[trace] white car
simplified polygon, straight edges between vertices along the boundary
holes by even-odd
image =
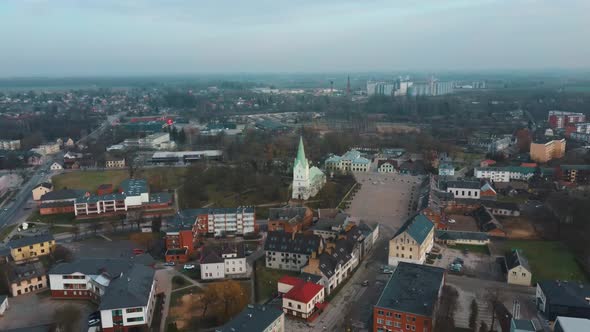
[[[454,224],[456,222],[455,219],[448,219],[448,222],[452,224]]]
[[[183,268],[186,270],[188,270],[195,269],[195,265],[193,264],[185,264]]]

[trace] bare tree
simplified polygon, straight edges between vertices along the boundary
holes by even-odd
[[[503,301],[504,295],[499,287],[494,287],[486,289],[486,293],[484,297],[487,303],[492,314],[492,319],[490,329],[490,331],[493,331],[496,317],[496,309]]]
[[[436,316],[436,325],[435,330],[441,332],[450,331],[454,330],[455,326],[454,317],[456,311],[458,307],[458,293],[456,289],[448,285],[444,285],[442,290],[438,308]]]
[[[477,302],[474,298],[470,305],[470,306],[469,327],[474,331],[476,330],[477,324],[477,320],[479,312],[479,310]]]
[[[56,309],[53,315],[54,325],[54,330],[62,332],[73,332],[79,330],[78,323],[82,315],[80,309],[73,305],[68,305]]]
[[[479,331],[480,332],[489,332],[488,329],[487,324],[482,320],[480,324]]]

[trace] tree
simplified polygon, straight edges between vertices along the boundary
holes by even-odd
[[[500,288],[495,287],[487,289],[484,297],[489,307],[489,309],[492,313],[492,318],[491,322],[490,331],[493,331],[496,317],[496,310],[497,306],[503,302],[503,294]]]
[[[476,330],[477,324],[478,313],[479,309],[478,310],[478,305],[475,299],[473,299],[470,305],[470,306],[469,327],[474,331]]]
[[[436,319],[436,331],[444,332],[445,331],[451,331],[455,329],[454,316],[455,312],[458,306],[458,293],[456,289],[448,285],[444,285],[442,290],[440,299],[439,304],[439,308],[437,312]]]
[[[54,325],[54,330],[62,332],[73,332],[79,330],[78,323],[81,318],[81,313],[80,309],[73,305],[68,305],[56,309],[53,315]]]
[[[217,318],[219,324],[222,324],[241,311],[248,304],[248,299],[244,290],[240,284],[233,280],[227,280],[210,284],[205,290],[204,297],[205,301],[200,303],[206,303],[203,315],[210,309],[214,309],[213,316]]]
[[[136,244],[142,247],[147,251],[150,250],[154,242],[154,238],[152,233],[134,233],[130,235],[130,240]]]
[[[480,332],[489,332],[488,328],[486,323],[482,320],[480,324],[479,331]]]
[[[62,261],[69,262],[73,260],[73,253],[67,248],[62,245],[59,244],[55,246],[55,247],[51,254],[52,259],[54,262],[58,262]]]

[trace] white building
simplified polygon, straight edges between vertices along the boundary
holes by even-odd
[[[399,262],[405,262],[418,264],[422,264],[426,260],[426,255],[432,248],[434,244],[434,224],[422,214],[417,214],[406,221],[389,242],[389,253],[388,264],[396,267]]]
[[[301,282],[293,286],[287,293],[283,295],[282,302],[283,311],[287,314],[299,318],[306,319],[313,315],[314,312],[324,303],[325,295],[324,287],[316,283],[301,281]]]
[[[351,150],[340,156],[335,155],[328,158],[325,162],[325,166],[326,170],[333,171],[339,171],[344,173],[351,172],[368,172],[370,168],[371,163],[369,159],[362,157],[360,152],[356,150]]]
[[[205,249],[203,258],[200,263],[201,271],[201,279],[206,280],[223,279],[227,277],[237,276],[241,276],[248,273],[246,259],[244,254],[243,247],[226,246],[222,248],[212,247]]]
[[[128,149],[132,148],[149,149],[161,150],[174,149],[176,145],[170,138],[170,134],[165,132],[160,132],[149,135],[144,138],[136,139],[127,139],[123,141],[122,145]]]
[[[237,208],[211,208],[189,209],[179,212],[180,217],[194,223],[193,232],[198,234],[219,236],[227,234],[234,235],[244,235],[250,233],[256,232],[255,217],[255,211],[254,207],[239,207]]]
[[[140,264],[128,259],[80,259],[73,262],[56,264],[49,272],[50,287],[52,297],[63,299],[88,299],[100,303],[98,309],[100,311],[102,330],[138,328],[148,327],[151,323],[155,305],[156,290],[154,277],[155,273],[153,268]]]
[[[150,202],[150,197],[148,189],[147,181],[143,179],[125,179],[120,186],[122,192],[104,195],[89,195],[75,199],[74,208],[75,216],[79,215],[100,214],[121,211],[126,211],[130,208],[136,208]]]
[[[447,181],[447,191],[453,194],[455,198],[464,199],[480,199],[481,195],[481,185],[479,181],[458,180],[456,181]]]
[[[21,143],[20,145],[20,140],[0,140],[0,150],[16,150],[20,149]]]
[[[511,166],[507,167],[489,167],[475,168],[474,173],[475,177],[479,179],[488,179],[494,182],[509,182],[513,180],[517,180],[526,181],[533,177],[535,173],[535,167]]]
[[[307,159],[305,155],[304,147],[302,138],[300,137],[299,145],[297,155],[297,157],[294,162],[293,173],[292,196],[293,199],[306,200],[316,195],[322,188],[326,181],[325,174],[318,168],[314,166],[310,167]]]
[[[50,166],[50,170],[55,171],[59,170],[63,170],[63,166],[57,162],[55,162]]]
[[[41,155],[46,155],[58,153],[60,150],[60,144],[58,143],[46,143],[48,144],[43,144],[38,146],[37,148],[31,149],[31,151],[35,152]]]
[[[269,232],[265,241],[264,247],[266,259],[266,268],[295,271],[300,271],[308,262],[311,256],[320,254],[323,250],[324,246],[324,242],[321,237],[313,234],[293,233],[288,233],[280,231]]]

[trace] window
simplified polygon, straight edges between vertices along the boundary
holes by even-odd
[[[122,316],[122,310],[112,310],[112,316]]]
[[[126,309],[126,313],[142,312],[143,310],[143,308],[142,307],[138,307],[136,308],[132,308]]]
[[[136,322],[143,321],[143,317],[134,317],[130,318],[127,318],[127,322]]]
[[[378,318],[377,320],[377,324],[383,324],[383,319]]]
[[[301,309],[301,305],[299,303],[297,306],[297,309]]]
[[[390,320],[386,320],[386,324],[387,326],[391,326],[392,325],[392,321]]]
[[[391,312],[387,312],[386,315],[387,317],[391,317],[392,315],[392,313]]]
[[[394,327],[399,328],[401,328],[401,323],[399,322],[394,322]]]
[[[394,315],[395,319],[401,319],[401,314],[397,314],[397,313]]]
[[[379,315],[383,315],[385,313],[381,310],[380,310],[376,313]]]
[[[526,277],[526,273],[522,273],[522,277]]]
[[[517,272],[515,271],[512,272],[514,277],[515,276],[517,275]]]
[[[409,324],[406,324],[406,330],[410,330],[411,328]]]

